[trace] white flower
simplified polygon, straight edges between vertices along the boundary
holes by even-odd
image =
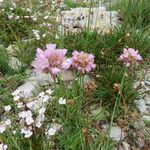
[[[20,94],[20,91],[19,90],[15,90],[12,94],[14,96],[16,96]]]
[[[26,11],[31,13],[32,11],[30,8],[26,8]]]
[[[11,110],[11,106],[9,104],[8,106],[4,106],[4,108],[5,112],[9,112]]]
[[[39,40],[40,40],[39,30],[32,30],[34,34],[36,39]]]
[[[46,34],[43,34],[42,37],[46,37]]]
[[[20,16],[15,16],[16,21],[17,20],[20,19]]]
[[[24,107],[23,102],[19,102],[18,104],[17,102],[17,108],[23,108]]]
[[[12,99],[15,101],[18,101],[20,98],[20,96],[16,96]]]
[[[31,116],[27,116],[29,117],[26,117],[25,122],[26,120],[27,125],[31,125],[34,121],[32,117]]]
[[[47,95],[45,95],[42,99],[43,103],[48,101],[50,97]]]
[[[39,114],[44,114],[46,110],[45,106],[44,108],[43,106],[42,108],[38,110]]]
[[[47,132],[48,135],[50,136],[55,135],[56,131],[56,129],[54,128],[50,128]]]
[[[5,0],[0,0],[0,4],[1,3]]]
[[[38,129],[39,128],[42,126],[42,123],[38,121],[35,123],[35,125]]]
[[[44,97],[45,96],[45,92],[40,92],[39,95],[40,97]]]
[[[60,106],[61,105],[65,105],[66,103],[66,99],[60,98],[59,101]]]
[[[42,18],[47,19],[50,18],[48,17],[50,16],[46,16]]]
[[[27,138],[31,137],[33,133],[30,129],[24,128],[22,130],[21,128],[21,133],[26,135],[23,136],[26,138]]]
[[[0,123],[0,133],[1,133],[5,132],[7,128],[11,123],[10,119],[7,119],[7,120]]]
[[[34,106],[34,102],[30,102],[25,105],[30,109],[33,109]]]
[[[51,125],[51,126],[45,133],[47,136],[49,138],[54,135],[61,129],[62,125],[54,123],[52,124]]]
[[[16,130],[13,130],[13,134],[15,135],[16,134]]]
[[[28,111],[23,111],[19,113],[19,118],[23,118],[21,119],[25,118],[33,116],[32,115],[32,113],[29,109]]]
[[[8,146],[6,144],[2,143],[0,145],[0,150],[7,150],[8,148]]]
[[[38,129],[39,128],[42,126],[42,123],[45,119],[45,115],[43,114],[39,115],[38,115],[35,121],[35,125]]]
[[[53,90],[49,89],[50,90],[46,90],[46,93],[50,95],[53,93]]]
[[[24,18],[28,19],[29,18],[31,17],[29,16],[24,16]]]
[[[11,120],[9,119],[8,118],[5,122],[5,123],[7,126],[11,124]]]
[[[12,15],[8,15],[8,19],[11,19],[15,16]]]
[[[0,123],[0,133],[2,133],[6,131],[6,126],[3,122],[1,125]]]

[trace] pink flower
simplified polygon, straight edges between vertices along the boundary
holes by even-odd
[[[135,50],[131,48],[124,48],[123,53],[120,55],[119,60],[119,61],[123,62],[128,68],[131,64],[137,63],[135,62],[140,61],[142,60],[142,58],[138,52],[138,50]]]
[[[65,56],[67,52],[67,50],[65,49],[56,49],[56,45],[54,44],[47,44],[46,46],[46,50],[44,51],[38,48],[37,51],[36,57],[32,64],[32,65],[35,69],[35,71],[39,72],[43,72],[53,74],[51,75],[56,75],[62,70],[67,70],[70,66],[72,62],[71,59],[67,59]]]
[[[86,53],[82,51],[81,52],[75,51],[72,53],[72,66],[80,71],[80,72],[84,73],[88,72],[87,73],[89,72],[97,66],[94,64],[94,56],[91,54]]]

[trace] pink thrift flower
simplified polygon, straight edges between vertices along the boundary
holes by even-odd
[[[86,72],[88,73],[93,69],[97,66],[94,64],[94,56],[91,54],[86,53],[82,51],[81,52],[75,51],[72,53],[72,66],[77,69],[82,73],[86,73]]]
[[[128,68],[130,65],[142,60],[142,58],[138,52],[138,50],[135,50],[131,48],[124,48],[123,53],[120,55],[119,60],[120,61],[124,63]]]
[[[54,44],[47,44],[46,46],[46,50],[44,51],[38,48],[37,51],[36,57],[32,64],[32,65],[35,69],[35,71],[39,72],[43,72],[53,74],[51,75],[56,75],[62,70],[67,70],[70,66],[72,62],[71,59],[66,58],[65,56],[67,52],[67,50],[65,49],[56,49],[56,45]]]

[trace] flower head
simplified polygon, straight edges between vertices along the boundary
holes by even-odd
[[[61,105],[65,105],[66,103],[66,99],[63,99],[62,96],[59,100],[59,104]]]
[[[94,56],[91,54],[86,53],[82,51],[81,52],[75,51],[72,53],[72,66],[77,69],[82,73],[86,73],[86,72],[88,73],[89,72],[97,66],[94,64]]]
[[[71,63],[71,59],[67,59],[65,56],[67,52],[67,50],[65,49],[56,49],[56,45],[54,44],[47,44],[46,46],[46,50],[44,51],[38,48],[37,51],[36,57],[32,65],[35,69],[37,71],[43,72],[50,73],[53,75],[57,75],[61,70],[66,70],[70,67]]]
[[[138,52],[138,50],[135,50],[131,48],[124,48],[123,53],[120,55],[119,60],[119,61],[123,62],[128,68],[131,64],[137,63],[135,62],[140,61],[142,60],[142,58]]]

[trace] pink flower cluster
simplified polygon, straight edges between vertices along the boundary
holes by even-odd
[[[142,58],[138,52],[138,50],[135,50],[131,48],[124,48],[123,53],[120,55],[119,60],[119,61],[123,62],[128,68],[131,64],[137,63],[135,62],[140,61],[142,60]]]
[[[55,76],[56,75],[62,71],[60,70],[67,70],[72,64],[72,67],[83,73],[88,73],[97,66],[94,63],[94,56],[91,54],[86,53],[84,52],[80,52],[74,51],[72,54],[72,58],[66,58],[67,49],[56,49],[56,45],[54,44],[47,44],[46,46],[46,50],[44,51],[38,48],[37,51],[36,57],[32,64],[32,65],[35,69],[35,71],[40,72],[50,73],[51,74]]]
[[[59,74],[58,73],[62,70],[66,70],[70,67],[71,63],[71,59],[67,59],[65,56],[67,52],[67,50],[65,49],[56,49],[56,45],[54,44],[47,44],[46,46],[46,50],[44,51],[38,48],[37,51],[36,57],[32,65],[35,69],[37,71],[43,72],[50,73],[53,75]]]
[[[80,71],[80,72],[84,73],[88,72],[87,73],[89,72],[97,66],[94,64],[94,56],[91,54],[86,53],[82,51],[81,52],[75,51],[72,53],[72,66]]]

